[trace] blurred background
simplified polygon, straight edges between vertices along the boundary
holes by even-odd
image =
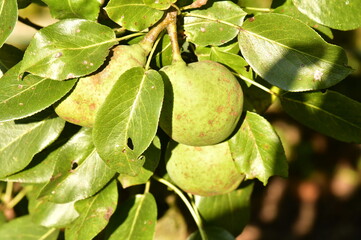
[[[260,182],[256,181],[251,200],[251,215],[249,223],[237,240],[313,240],[317,239],[340,240],[352,240],[361,239],[361,145],[344,143],[332,139],[311,130],[299,124],[284,113],[276,101],[266,112],[264,116],[271,122],[282,139],[289,163],[289,179],[275,177],[271,178],[267,186],[263,186]],[[349,64],[355,71],[343,81],[331,88],[361,103],[361,29],[345,32],[333,31],[333,38],[325,39],[346,49],[349,59]],[[180,210],[176,207],[171,207],[176,203],[175,196],[171,194],[167,198],[167,203],[170,207],[160,220],[157,229],[156,239],[185,239],[190,229]],[[47,8],[36,4],[32,4],[19,12],[20,16],[40,26],[45,26],[57,21],[51,17]],[[14,32],[6,42],[21,49],[25,49],[36,30],[18,21]],[[241,0],[236,2],[242,6],[247,6],[252,13],[252,8],[268,9],[277,6],[281,1],[257,0]]]

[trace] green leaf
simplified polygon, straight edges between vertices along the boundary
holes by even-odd
[[[74,222],[65,229],[65,239],[70,240],[90,240],[94,238],[108,223],[111,216],[114,212],[117,205],[118,197],[117,186],[116,181],[112,181],[108,186],[96,195],[90,198],[76,202],[75,207],[77,211],[80,215]]]
[[[19,63],[5,74],[0,80],[0,108],[2,109],[0,113],[0,122],[23,118],[34,114],[50,106],[69,92],[76,83],[76,79],[64,81],[55,81],[30,74],[26,75],[21,81],[18,77],[18,73],[20,68],[20,63]]]
[[[18,14],[17,5],[17,1],[15,0],[0,0],[0,47],[2,47],[5,42],[14,29],[17,21]]]
[[[211,2],[206,9],[198,10],[194,10],[184,16],[184,25],[185,33],[189,41],[197,45],[205,46],[208,45],[221,45],[230,41],[237,36],[239,30],[236,26],[241,26],[244,20],[246,13],[236,4],[230,1],[222,1],[218,2]]]
[[[319,23],[335,29],[342,30],[350,30],[355,29],[361,26],[361,1],[357,0],[346,0],[342,1],[336,0],[293,0],[294,5],[304,14],[315,21]]]
[[[195,196],[195,204],[201,216],[205,221],[206,226],[216,226],[224,228],[235,236],[238,236],[243,230],[249,220],[250,214],[250,198],[252,193],[253,187],[253,183],[246,185],[242,188],[231,192],[226,194],[218,195],[209,197]]]
[[[163,15],[163,11],[158,10],[150,7],[145,4],[142,0],[131,0],[133,1],[125,0],[110,0],[105,9],[110,19],[117,23],[128,30],[135,31],[140,31],[145,29],[151,26],[161,19]]]
[[[145,162],[140,171],[138,175],[134,176],[130,176],[126,174],[119,174],[118,179],[122,185],[123,188],[125,188],[136,185],[145,184],[153,174],[158,165],[160,159],[161,151],[161,144],[160,139],[156,136],[152,143],[148,148],[143,154],[144,158],[145,158]]]
[[[147,193],[142,195],[138,194],[132,197],[120,206],[120,213],[122,217],[120,221],[120,225],[110,237],[109,240],[116,240],[120,239],[125,240],[130,240],[134,239],[141,240],[152,240],[155,232],[155,227],[157,219],[157,208],[155,200],[152,194]]]
[[[235,240],[235,239],[231,233],[224,229],[219,227],[207,227],[204,229],[208,240]],[[203,240],[203,239],[199,231],[197,229],[197,231],[191,234],[187,240]]]
[[[288,114],[303,124],[321,133],[341,141],[350,142],[361,143],[361,103],[353,100],[343,95],[333,91],[327,91],[324,93],[320,92],[298,93],[287,93],[281,96],[282,107]]]
[[[176,2],[178,0],[143,0],[144,4],[145,4],[150,7],[153,8],[161,10],[165,10],[169,8],[171,5],[172,4]]]
[[[24,215],[26,216],[19,217],[5,224],[0,226],[0,235],[2,240],[56,240],[60,230],[53,228],[50,229],[36,224],[32,222],[30,215]]]
[[[76,0],[68,1],[48,0],[41,0],[49,6],[50,11],[53,18],[61,19],[72,18],[81,18],[95,21],[97,19],[100,9],[101,4],[99,0]]]
[[[144,163],[145,158],[139,156],[148,148],[156,134],[164,93],[162,76],[154,70],[145,71],[142,67],[137,67],[129,70],[124,73],[115,84],[97,114],[94,126],[93,138],[97,150],[102,159],[114,170],[122,174],[137,175]]]
[[[70,79],[86,75],[95,71],[102,65],[109,52],[109,48],[116,43],[114,31],[108,27],[89,20],[75,19],[66,19],[43,28],[36,33],[25,52],[20,71],[20,73],[29,72],[42,77],[58,80]]]
[[[3,74],[15,65],[21,60],[23,56],[23,52],[15,47],[7,44],[4,44],[0,49],[0,76],[1,78]]]
[[[264,14],[255,17],[244,23],[239,35],[239,41],[241,52],[254,71],[268,82],[285,90],[294,91],[298,91],[313,90],[327,88],[334,85],[344,79],[351,71],[347,64],[347,58],[343,49],[337,46],[329,44],[322,39],[316,32],[305,24],[289,16],[278,14]],[[270,31],[270,29],[275,29],[278,31]]]
[[[330,28],[327,27],[319,24],[311,19],[306,15],[302,14],[294,5],[292,2],[292,0],[288,0],[286,3],[279,7],[275,9],[274,9],[273,13],[278,13],[287,15],[297,19],[303,22],[331,39],[333,38],[333,34]]]
[[[285,177],[288,175],[288,168],[285,153],[281,141],[269,122],[258,114],[251,112],[247,112],[242,124],[237,133],[228,141],[232,155],[235,160],[235,162],[241,173],[245,174],[247,179],[257,178],[266,185],[270,176],[277,175]]]
[[[0,123],[0,147],[0,165],[2,166],[0,169],[0,177],[2,178],[21,170],[29,164],[35,154],[41,151],[58,137],[64,127],[65,121],[59,118],[55,118],[52,112],[44,112],[46,113],[41,113],[37,116],[33,116],[29,118],[21,120]]]
[[[155,57],[154,57],[156,61],[156,65],[160,68],[164,67],[162,66],[170,65],[172,62],[172,49],[170,39],[168,34],[164,34],[161,38],[159,44],[157,45]]]
[[[107,184],[116,173],[110,169],[98,155],[92,142],[92,129],[83,128],[64,145],[59,150],[53,157],[57,159],[57,163],[54,170],[53,175],[50,181],[43,189],[40,196],[48,196],[49,201],[60,203],[72,202],[78,200],[84,199],[93,195]]]

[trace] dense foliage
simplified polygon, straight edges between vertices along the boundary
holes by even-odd
[[[271,9],[251,8],[244,1],[170,0],[112,0],[108,1],[0,0],[0,191],[1,208],[0,235],[1,240],[26,239],[153,239],[157,223],[169,192],[175,192],[189,210],[197,229],[188,239],[233,239],[241,233],[248,219],[250,199],[254,181],[261,181],[265,186],[271,176],[288,177],[288,167],[283,145],[273,126],[263,115],[272,104],[279,104],[286,113],[307,127],[343,142],[361,143],[361,103],[331,88],[353,73],[345,49],[331,43],[334,30],[348,31],[361,27],[361,2],[357,0],[298,0],[278,1],[277,6]],[[48,7],[56,23],[44,27],[28,22],[37,32],[24,52],[6,43],[18,20],[18,10],[31,4],[40,4]],[[15,208],[19,203],[27,206],[26,212],[15,212]]]

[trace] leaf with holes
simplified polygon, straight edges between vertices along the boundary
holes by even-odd
[[[240,172],[246,175],[247,179],[257,178],[266,185],[270,176],[277,175],[285,177],[288,175],[288,166],[284,150],[281,141],[273,128],[269,122],[258,114],[251,112],[247,112],[242,124],[240,128],[234,136],[228,141],[231,151],[231,153]]]
[[[14,30],[18,15],[17,5],[17,1],[15,0],[0,0],[0,47],[2,47],[4,43],[12,32]]]
[[[347,65],[347,58],[344,50],[340,47],[329,44],[322,39],[315,31],[305,24],[300,21],[288,16],[279,14],[266,14],[257,16],[244,23],[242,29],[239,34],[239,41],[241,52],[254,71],[264,79],[270,83],[288,91],[300,91],[313,90],[327,88],[334,85],[344,79],[347,75],[351,73],[351,69]],[[269,31],[269,29],[277,29],[277,31]]]
[[[110,218],[114,212],[117,206],[118,196],[117,186],[116,181],[113,181],[102,190],[94,196],[90,198],[76,202],[75,207],[77,211],[80,215],[72,224],[67,226],[65,230],[65,239],[70,240],[90,240],[94,238],[108,223]]]
[[[47,228],[39,225],[33,222],[31,216],[25,215],[12,220],[9,222],[0,226],[0,235],[2,240],[40,240],[38,239],[45,240],[57,240],[60,230],[53,228]]]
[[[2,178],[19,171],[26,167],[31,161],[35,154],[41,151],[58,137],[64,126],[65,122],[61,119],[54,116],[52,111],[47,111],[22,120],[12,121],[0,123],[0,165],[2,166],[0,169],[0,177]]]
[[[313,129],[326,135],[342,141],[348,142],[361,143],[361,103],[353,100],[339,93],[329,90],[324,93],[320,92],[300,93],[285,93],[281,98],[282,107],[288,114],[303,124]]]
[[[47,0],[41,0],[47,4],[50,10],[52,17],[59,19],[72,18],[81,18],[96,21],[100,10],[101,2],[98,0],[83,0],[69,1]]]
[[[75,84],[77,80],[58,81],[54,81],[46,78],[35,76],[31,74],[26,75],[22,80],[18,80],[18,74],[20,67],[20,63],[19,63],[5,74],[0,81],[0,108],[2,109],[0,113],[0,122],[23,118],[34,114],[50,106],[65,95],[66,93],[70,91]]]
[[[237,36],[239,31],[238,26],[241,26],[247,13],[242,10],[238,5],[230,1],[222,1],[218,2],[210,2],[203,10],[194,10],[186,14],[184,18],[184,25],[185,33],[189,41],[197,45],[205,46],[208,45],[221,45],[228,42]]]
[[[315,21],[321,24],[335,29],[342,30],[350,30],[355,29],[361,26],[361,1],[359,0],[342,0],[344,1],[336,0],[293,0],[293,2],[298,9],[304,14]]]
[[[140,31],[145,29],[155,24],[162,17],[164,12],[150,7],[141,0],[131,0],[133,1],[125,0],[110,0],[105,9],[110,19],[117,23],[128,30],[135,31]]]
[[[96,116],[93,133],[93,137],[96,148],[102,159],[114,170],[122,174],[126,174],[134,176],[139,173],[144,163],[144,157],[140,157],[143,152],[148,148],[156,134],[164,93],[163,81],[161,75],[154,70],[145,71],[142,67],[136,67],[125,72],[117,81],[98,112]]]
[[[108,27],[89,20],[75,19],[65,19],[43,28],[37,32],[27,48],[25,52],[21,67],[19,73],[28,72],[46,78],[57,80],[69,79],[83,76],[93,72],[99,68],[105,60],[109,52],[109,48],[113,46],[116,42],[114,33],[112,29]]]
[[[139,194],[132,197],[120,206],[120,212],[121,216],[118,217],[117,222],[121,224],[119,226],[111,235],[109,240],[128,239],[133,239],[152,240],[155,232],[155,227],[157,219],[157,208],[155,200],[152,194],[147,193],[142,195]]]
[[[110,169],[98,155],[92,142],[92,129],[84,128],[71,138],[66,144],[62,146],[54,157],[58,160],[54,170],[53,175],[50,181],[41,191],[40,196],[48,196],[48,200],[57,203],[65,203],[74,201],[84,199],[93,195],[105,186],[111,179],[115,175],[114,171]]]

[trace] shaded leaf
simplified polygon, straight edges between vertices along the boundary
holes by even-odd
[[[228,141],[231,151],[233,157],[237,166],[241,173],[245,174],[247,179],[257,178],[266,185],[270,176],[277,175],[285,177],[288,175],[288,168],[285,153],[281,141],[269,122],[258,114],[251,112],[247,112],[242,124],[237,133]]]
[[[116,83],[102,105],[97,114],[94,126],[93,137],[96,148],[102,159],[114,170],[122,174],[137,175],[144,163],[144,158],[139,156],[148,148],[156,134],[164,94],[162,78],[159,73],[153,70],[146,71],[142,68],[136,67],[125,72]]]
[[[126,188],[132,186],[141,184],[145,184],[153,174],[158,165],[160,159],[161,151],[161,143],[158,137],[156,136],[152,143],[148,148],[143,154],[144,158],[145,158],[145,162],[140,171],[138,175],[134,176],[130,176],[126,174],[119,174],[118,179],[122,185],[123,188]]]
[[[207,227],[204,229],[208,240],[235,240],[231,233],[224,229],[219,227]],[[191,234],[187,240],[203,240],[203,239],[199,231],[197,229],[197,231]]]
[[[0,0],[0,47],[2,47],[5,42],[14,29],[15,25],[17,21],[18,14],[17,5],[17,1],[15,0]]]
[[[0,80],[1,85],[0,86],[0,121],[7,121],[26,117],[34,114],[50,106],[69,92],[76,83],[76,79],[65,81],[55,81],[30,74],[26,75],[21,81],[18,77],[18,73],[20,68],[20,63],[19,63],[5,74]]]
[[[68,1],[48,0],[41,0],[49,6],[50,11],[53,18],[61,19],[72,18],[81,18],[95,21],[97,19],[100,9],[101,4],[99,0],[76,0]]]
[[[163,66],[170,65],[172,62],[172,49],[169,36],[168,34],[164,34],[161,38],[161,39],[158,45],[157,45],[155,57],[156,63],[159,68],[162,68]]]
[[[0,235],[2,240],[56,240],[60,230],[53,228],[50,229],[42,226],[40,226],[34,223],[29,215],[24,215],[26,216],[19,217],[5,224],[1,225],[0,230]]]
[[[99,68],[109,54],[109,48],[116,43],[115,35],[112,29],[108,27],[89,20],[75,19],[66,19],[43,28],[36,33],[25,52],[20,71],[20,73],[29,72],[42,77],[58,80],[74,78],[86,75],[93,72]]]
[[[56,155],[53,155],[57,162],[51,180],[42,190],[40,196],[48,196],[48,200],[53,202],[60,203],[72,202],[78,200],[84,199],[93,195],[105,186],[114,176],[115,172],[110,169],[99,156],[96,151],[92,142],[92,137],[91,133],[92,129],[84,128],[75,135],[63,146],[58,150]]]
[[[321,133],[341,141],[350,142],[361,143],[361,103],[353,100],[343,95],[333,91],[327,91],[324,93],[320,92],[298,93],[287,93],[281,96],[282,107],[288,114],[303,124]]]
[[[26,119],[0,123],[0,147],[0,165],[2,166],[0,169],[0,177],[2,178],[21,170],[29,164],[35,154],[41,151],[58,137],[64,127],[65,121],[59,118],[55,118],[51,111],[49,112],[44,112]]]
[[[142,0],[134,0],[130,1],[126,0],[110,0],[105,9],[110,19],[117,23],[128,30],[135,31],[140,31],[145,29],[151,26],[161,19],[163,15],[163,11],[158,10],[150,7],[145,4]]]
[[[160,10],[164,10],[168,9],[171,5],[171,4],[176,2],[178,0],[156,0],[158,1],[150,0],[143,0],[144,3],[148,6],[152,8],[158,9]]]
[[[241,26],[244,20],[246,13],[236,4],[230,1],[221,1],[219,2],[210,2],[203,10],[194,10],[184,16],[184,25],[185,33],[189,41],[197,45],[205,46],[208,45],[221,45],[228,42],[237,36],[239,30],[236,26]],[[227,23],[232,25],[225,24]]]
[[[350,30],[355,29],[361,26],[361,1],[357,0],[346,0],[342,1],[336,0],[293,0],[293,2],[298,9],[304,14],[315,21],[319,23],[330,27],[335,29],[344,30]]]
[[[72,224],[65,229],[65,239],[70,240],[90,240],[94,238],[108,223],[111,216],[114,212],[117,205],[118,197],[117,186],[116,181],[112,181],[109,185],[96,195],[90,198],[76,202],[75,207],[77,211],[80,215]]]
[[[286,90],[293,91],[298,91],[313,90],[327,88],[343,80],[351,71],[347,64],[347,58],[343,49],[337,46],[329,44],[322,39],[317,33],[305,24],[289,16],[278,14],[267,14],[257,16],[244,23],[239,35],[239,41],[241,52],[254,71],[270,83]],[[269,31],[269,29],[277,29],[277,31]]]
[[[2,75],[15,65],[21,60],[23,56],[23,52],[15,47],[7,44],[4,44],[0,49],[0,77],[2,77]]]
[[[153,240],[157,218],[157,208],[155,200],[152,194],[148,193],[142,195],[138,194],[134,196],[128,200],[120,206],[120,213],[123,217],[122,222],[121,220],[120,225],[110,237],[109,240],[119,240],[117,239],[130,240],[134,239],[143,240]]]
[[[253,183],[246,185],[244,182],[241,186],[241,189],[238,189],[226,194],[218,195],[209,197],[195,196],[195,204],[200,214],[205,221],[206,226],[216,226],[224,228],[235,236],[238,236],[243,230],[249,220],[250,214],[250,198],[252,193],[253,187]]]

